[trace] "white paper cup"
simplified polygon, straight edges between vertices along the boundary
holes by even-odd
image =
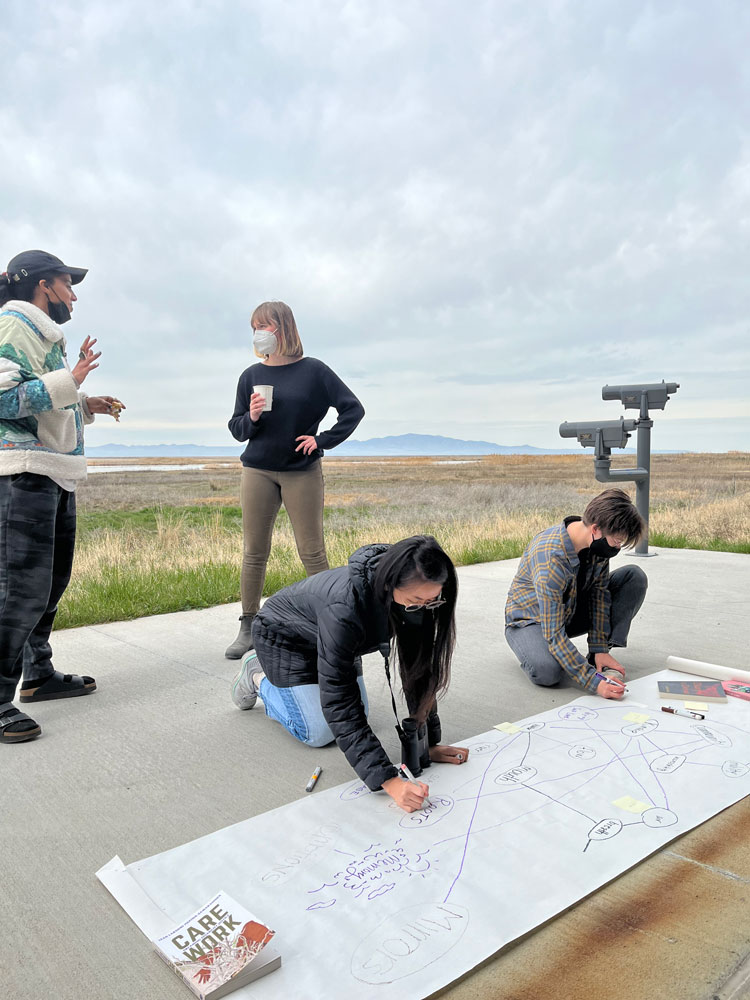
[[[264,403],[263,412],[270,411],[272,408],[273,392],[273,385],[253,385],[253,393],[257,393],[262,395],[264,399]]]

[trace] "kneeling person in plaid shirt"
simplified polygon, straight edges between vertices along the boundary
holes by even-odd
[[[643,603],[647,588],[647,576],[639,566],[627,565],[610,574],[609,561],[624,547],[636,545],[646,525],[625,491],[612,487],[599,494],[587,506],[582,517],[572,516],[536,535],[525,551],[508,594],[505,612],[505,638],[533,683],[545,686],[555,685],[565,672],[582,687],[605,698],[621,698],[624,692],[625,668],[609,653],[612,647],[626,647],[631,622]],[[580,653],[569,637],[588,633],[588,658]],[[603,676],[620,682],[610,684]]]

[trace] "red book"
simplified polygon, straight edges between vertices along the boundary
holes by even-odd
[[[658,686],[660,697],[667,699],[710,702],[726,702],[726,694],[720,681],[658,681]]]

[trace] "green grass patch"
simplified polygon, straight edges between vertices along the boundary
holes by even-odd
[[[134,511],[124,510],[96,511],[78,513],[78,531],[79,537],[98,532],[131,530],[135,531],[156,532],[163,523],[178,523],[186,527],[203,527],[209,519],[218,519],[222,526],[230,530],[237,529],[241,531],[242,521],[242,514],[240,506],[229,506],[188,505],[184,506],[153,506]]]
[[[715,538],[701,541],[682,535],[665,534],[657,532],[649,532],[649,544],[658,547],[715,551],[745,554],[750,553],[750,540],[729,541],[721,538]]]
[[[157,575],[123,570],[117,567],[104,571],[98,580],[89,583],[83,582],[71,588],[60,605],[55,625],[59,629],[123,620],[130,620],[147,616],[214,606],[239,601],[239,579],[237,566],[229,563],[207,564],[196,570],[162,570]]]
[[[56,623],[58,629],[116,621],[237,602],[240,597],[240,574],[242,543],[241,508],[194,504],[190,506],[153,506],[134,511],[122,510],[84,512],[79,515],[78,548],[74,577],[60,605]],[[372,541],[392,541],[418,532],[434,534],[459,566],[520,557],[534,532],[503,538],[493,536],[491,521],[453,516],[431,520],[411,510],[404,512],[370,507],[326,508],[326,539],[331,565],[343,565],[355,548]],[[304,577],[304,571],[296,552],[285,510],[280,512],[264,588],[266,596]],[[750,554],[750,541],[715,538],[700,541],[690,535],[651,532],[650,545]]]
[[[482,540],[472,545],[460,549],[452,553],[453,561],[458,565],[468,565],[485,562],[505,560],[519,557],[523,552],[530,539],[525,538],[494,540],[490,539]]]

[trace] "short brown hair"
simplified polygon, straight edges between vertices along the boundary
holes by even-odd
[[[590,501],[584,512],[582,520],[585,526],[598,525],[603,535],[615,536],[626,538],[622,547],[631,547],[639,541],[646,529],[645,522],[624,490],[617,488],[611,488],[604,491]]]
[[[251,317],[251,326],[255,329],[268,326],[274,326],[279,343],[279,354],[290,357],[302,357],[303,349],[292,310],[287,304],[281,301],[269,301],[260,304],[254,311]]]

